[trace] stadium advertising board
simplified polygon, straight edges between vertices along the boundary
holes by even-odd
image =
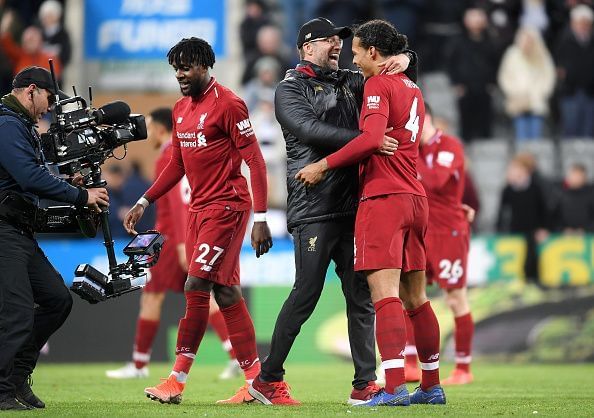
[[[209,42],[213,48],[217,58],[223,58],[225,54],[225,1],[192,0],[85,0],[85,58],[96,60],[142,60],[163,59],[169,49],[182,38],[194,36],[202,38]]]
[[[541,255],[540,259],[541,283],[548,287],[579,286],[594,283],[594,236],[551,236],[539,249]],[[519,236],[478,236],[472,238],[468,268],[469,286],[482,286],[501,281],[511,281],[524,277],[523,269],[526,251],[525,241]],[[247,287],[270,286],[292,286],[294,278],[294,257],[292,241],[287,238],[276,238],[270,253],[256,260],[248,242],[244,242],[241,254],[241,268],[242,284]],[[103,272],[108,272],[108,262],[103,243],[97,240],[45,240],[41,239],[40,243],[45,252],[61,274],[68,285],[71,283],[74,270],[78,264],[87,263],[91,264]],[[129,240],[116,240],[115,247],[120,262],[125,261],[120,251]],[[332,265],[328,270],[327,281],[339,281]]]

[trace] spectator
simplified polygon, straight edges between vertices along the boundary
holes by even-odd
[[[454,39],[462,34],[462,22],[467,0],[448,0],[447,2],[442,0],[425,0],[425,6],[420,17],[421,24],[419,38],[419,56],[421,57],[419,70],[423,72],[442,71],[446,71],[447,67],[446,50],[443,46],[449,44]]]
[[[257,35],[259,30],[263,27],[271,24],[271,19],[268,13],[268,8],[266,2],[263,0],[247,0],[246,2],[245,15],[241,23],[239,32],[244,56],[246,58],[257,52]]]
[[[523,27],[527,26],[538,30],[541,34],[545,34],[550,25],[550,20],[547,11],[547,3],[557,3],[544,0],[523,0],[523,4],[522,13],[520,17],[520,25]]]
[[[247,60],[246,66],[242,78],[242,85],[246,85],[251,79],[255,77],[255,65],[258,60],[263,57],[271,57],[278,63],[279,69],[277,76],[279,80],[284,78],[285,73],[290,67],[291,61],[289,51],[282,41],[282,33],[278,27],[271,25],[265,25],[258,31],[257,40],[257,49]]]
[[[594,195],[592,187],[588,182],[586,167],[582,164],[576,163],[571,166],[567,172],[556,209],[553,218],[556,224],[556,230],[561,231],[567,234],[582,234],[586,232],[590,233],[594,232]]]
[[[560,87],[560,102],[562,133],[563,137],[594,137],[594,42],[592,34],[592,26],[594,19],[594,12],[588,6],[580,5],[572,9],[570,15],[570,27],[562,36],[557,46],[555,55]]]
[[[470,2],[475,8],[479,8],[485,11],[488,22],[488,31],[495,46],[498,61],[506,48],[512,43],[517,30],[521,12],[522,12],[522,0],[471,0]]]
[[[282,130],[276,119],[274,109],[274,90],[270,91],[266,89],[262,89],[250,117],[254,130],[257,135],[259,145],[266,163],[268,179],[268,201],[270,207],[279,208],[286,208],[287,190],[285,186],[286,178],[286,153]]]
[[[378,0],[377,2],[378,10],[386,20],[390,21],[399,31],[407,36],[411,48],[416,48],[417,35],[418,29],[419,16],[422,9],[425,4],[426,0],[406,0],[402,1],[392,0]]]
[[[56,76],[60,79],[61,71],[61,64],[58,57],[45,53],[42,49],[43,43],[42,32],[38,27],[32,26],[27,27],[23,32],[20,46],[16,43],[9,32],[12,21],[12,14],[5,14],[0,25],[0,45],[12,63],[13,73],[15,74],[27,67],[32,66],[38,66],[44,68],[49,69],[48,59],[53,59]]]
[[[538,280],[538,260],[536,248],[537,244],[545,235],[548,215],[545,195],[542,185],[537,176],[534,157],[529,154],[518,154],[509,163],[506,176],[507,183],[502,192],[497,222],[497,232],[504,233],[519,234],[525,237],[526,243],[526,257],[524,267],[525,277],[530,280]]]
[[[255,109],[255,108],[263,94],[274,96],[275,89],[280,80],[278,76],[280,70],[278,61],[271,57],[262,57],[255,63],[254,68],[256,76],[245,85],[243,97],[250,112]]]
[[[42,49],[48,54],[59,57],[62,66],[66,67],[70,61],[71,55],[71,48],[70,37],[62,24],[62,20],[63,9],[61,4],[55,0],[45,0],[39,10],[39,19],[41,24],[44,44]]]
[[[471,141],[478,138],[489,138],[491,134],[492,108],[490,90],[494,87],[496,66],[497,61],[494,46],[487,33],[487,18],[484,11],[476,8],[466,10],[464,17],[465,33],[452,43],[449,59],[449,75],[457,96],[460,116],[461,136],[466,141]]]
[[[555,81],[555,68],[551,57],[540,34],[533,28],[522,28],[517,31],[515,42],[506,51],[499,69],[498,80],[499,85],[505,96],[506,111],[514,122],[516,139],[520,141],[542,137],[544,117],[548,112],[548,102],[553,92]]]

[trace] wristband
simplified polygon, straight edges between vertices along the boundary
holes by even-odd
[[[262,212],[260,213],[254,213],[254,214],[253,218],[254,222],[266,222],[266,212]]]
[[[141,206],[145,209],[150,205],[150,203],[144,196],[140,198],[139,198],[137,202],[135,203]]]

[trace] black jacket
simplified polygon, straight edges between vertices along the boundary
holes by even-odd
[[[358,125],[363,93],[364,79],[362,73],[349,70],[329,71],[303,60],[296,68],[288,71],[285,78],[277,88],[275,96],[275,109],[276,117],[281,126],[286,143],[287,157],[287,219],[289,232],[298,224],[317,222],[354,215],[356,211],[358,192],[358,167],[354,166],[328,171],[324,179],[315,186],[306,188],[303,184],[295,179],[295,174],[302,168],[309,164],[320,160],[343,146],[359,134]],[[416,60],[413,59],[406,74],[416,80]]]
[[[86,190],[72,186],[65,181],[51,174],[45,165],[38,136],[33,121],[4,105],[0,105],[0,141],[2,145],[2,152],[0,152],[0,193],[8,190],[24,195],[37,205],[39,198],[51,199],[61,202],[67,202],[81,207],[87,202],[88,194]]]

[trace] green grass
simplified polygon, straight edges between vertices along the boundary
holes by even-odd
[[[121,417],[141,417],[164,416],[170,417],[247,416],[356,416],[363,415],[384,416],[397,414],[403,416],[556,416],[594,416],[594,394],[592,390],[594,364],[566,365],[491,364],[484,362],[474,366],[475,383],[467,386],[446,388],[448,404],[444,406],[412,406],[405,408],[358,409],[342,403],[349,396],[352,368],[349,363],[328,365],[310,365],[288,364],[287,381],[291,384],[294,397],[304,402],[300,407],[269,407],[258,404],[215,406],[214,401],[230,396],[242,383],[241,379],[223,382],[215,381],[220,367],[195,365],[190,376],[182,405],[164,405],[148,400],[143,393],[143,388],[158,383],[159,376],[166,376],[171,365],[157,364],[151,365],[151,378],[129,381],[114,381],[103,376],[105,370],[122,364],[39,364],[34,375],[34,392],[47,403],[47,409],[23,413],[30,416]],[[442,375],[447,374],[451,368],[446,366]]]

